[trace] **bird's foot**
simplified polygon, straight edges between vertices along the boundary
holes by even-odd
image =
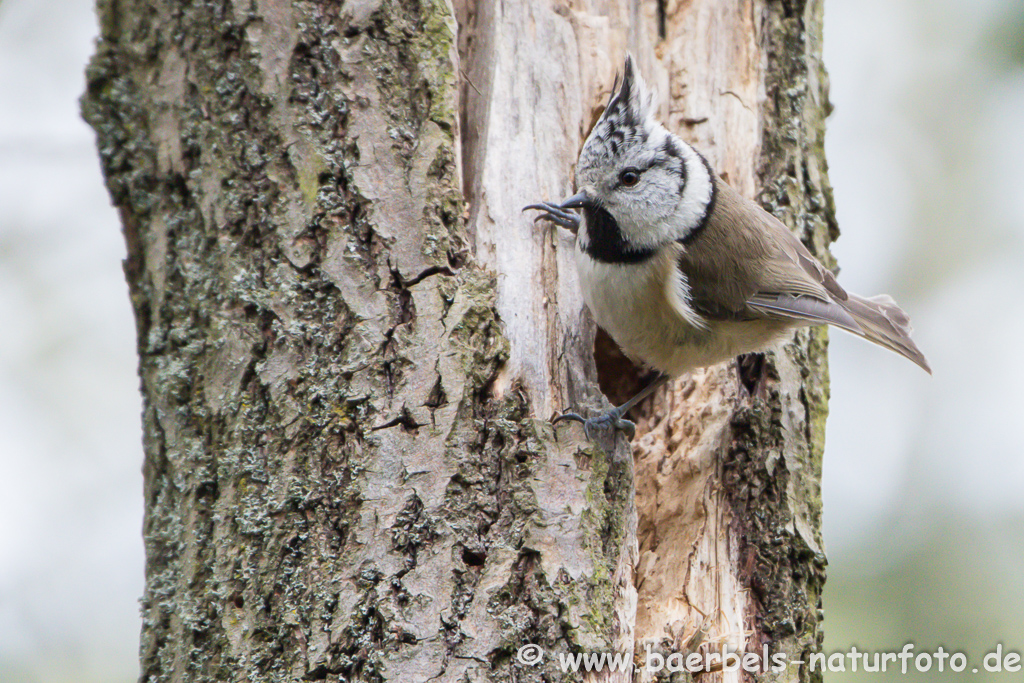
[[[538,204],[534,204],[524,207],[523,211],[532,209],[545,212],[536,217],[535,221],[544,219],[549,220],[558,225],[569,230],[574,233],[578,230],[580,222],[580,216],[572,212],[567,210],[556,204],[549,202],[543,202]]]
[[[579,215],[568,210],[571,209],[579,209],[583,207],[586,201],[586,195],[582,191],[558,204],[551,202],[542,202],[524,207],[523,211],[530,210],[544,211],[535,220],[547,219],[560,226],[569,230],[575,234],[578,230],[581,220]]]
[[[612,409],[600,415],[587,419],[576,413],[568,412],[562,414],[552,420],[552,424],[556,424],[561,421],[568,420],[580,422],[583,426],[584,432],[588,440],[595,441],[594,431],[609,429],[621,431],[625,434],[628,440],[632,439],[635,434],[636,427],[635,423],[622,417],[623,412],[620,407]]]

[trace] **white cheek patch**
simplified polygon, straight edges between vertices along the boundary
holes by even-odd
[[[713,202],[714,190],[713,173],[704,158],[693,148],[656,122],[651,121],[652,130],[646,148],[634,159],[628,162],[642,168],[653,164],[661,157],[664,162],[665,146],[670,146],[683,165],[684,177],[680,178],[675,171],[670,172],[665,168],[654,168],[663,174],[657,181],[656,186],[650,186],[650,194],[645,201],[637,199],[628,206],[618,207],[627,231],[631,226],[642,225],[642,230],[631,230],[629,236],[631,241],[655,248],[669,241],[685,239],[701,227]]]

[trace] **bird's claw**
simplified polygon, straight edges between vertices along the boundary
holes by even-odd
[[[580,222],[580,216],[567,210],[556,204],[549,202],[536,203],[524,207],[523,211],[530,210],[537,210],[545,212],[537,216],[534,220],[536,221],[544,219],[549,220],[554,223],[573,232],[578,230]]]
[[[632,439],[635,434],[636,424],[630,420],[622,418],[621,413],[616,407],[600,415],[587,419],[576,413],[572,412],[563,413],[552,420],[553,425],[561,421],[568,420],[580,422],[583,426],[584,432],[588,440],[595,441],[594,430],[609,429],[621,431],[625,434],[628,440]]]

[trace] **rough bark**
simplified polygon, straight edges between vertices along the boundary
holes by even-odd
[[[819,598],[823,576],[817,491],[827,389],[823,332],[804,333],[767,361],[765,397],[739,396],[733,369],[713,369],[677,383],[650,406],[636,447],[638,487],[634,488],[627,443],[586,444],[572,424],[553,432],[546,418],[567,406],[599,408],[598,375],[610,395],[636,381],[636,373],[602,345],[594,356],[594,328],[580,301],[567,235],[536,226],[519,211],[525,203],[570,192],[572,163],[628,47],[664,95],[663,113],[670,126],[701,146],[730,181],[784,216],[821,255],[834,227],[821,147],[825,97],[820,60],[820,3],[606,2],[383,0],[332,3],[268,0],[183,4],[159,0],[99,0],[102,31],[82,108],[95,129],[109,192],[120,210],[128,252],[125,268],[137,321],[144,412],[147,578],[143,602],[142,681],[267,680],[578,680],[557,668],[557,652],[636,651],[641,665],[645,645],[679,650],[696,629],[734,648],[801,654],[820,645]],[[547,660],[525,667],[514,656],[523,643],[541,644]],[[809,678],[796,666],[779,680]]]

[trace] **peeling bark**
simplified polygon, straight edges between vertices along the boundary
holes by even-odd
[[[510,681],[579,680],[558,668],[557,653],[634,650],[641,666],[645,646],[680,649],[700,627],[712,642],[799,655],[820,646],[819,597],[823,578],[818,487],[827,387],[824,332],[805,333],[767,360],[764,397],[741,396],[732,368],[716,368],[681,380],[647,406],[635,447],[637,487],[626,441],[589,445],[571,424],[553,432],[547,418],[568,406],[595,409],[637,380],[637,371],[599,343],[577,288],[569,235],[534,225],[522,205],[568,194],[576,152],[602,106],[625,48],[631,49],[663,95],[663,119],[704,151],[728,180],[790,221],[820,256],[835,230],[821,144],[826,97],[820,60],[820,3],[599,1],[361,0],[340,4],[269,0],[182,4],[156,0],[99,0],[102,32],[82,108],[95,131],[108,189],[120,211],[128,252],[125,269],[137,322],[144,413],[147,579],[143,601],[142,680]],[[525,642],[543,647],[544,664],[526,667],[514,655]],[[769,680],[805,680],[810,675],[795,668]],[[628,680],[630,675],[605,672],[588,680]]]

